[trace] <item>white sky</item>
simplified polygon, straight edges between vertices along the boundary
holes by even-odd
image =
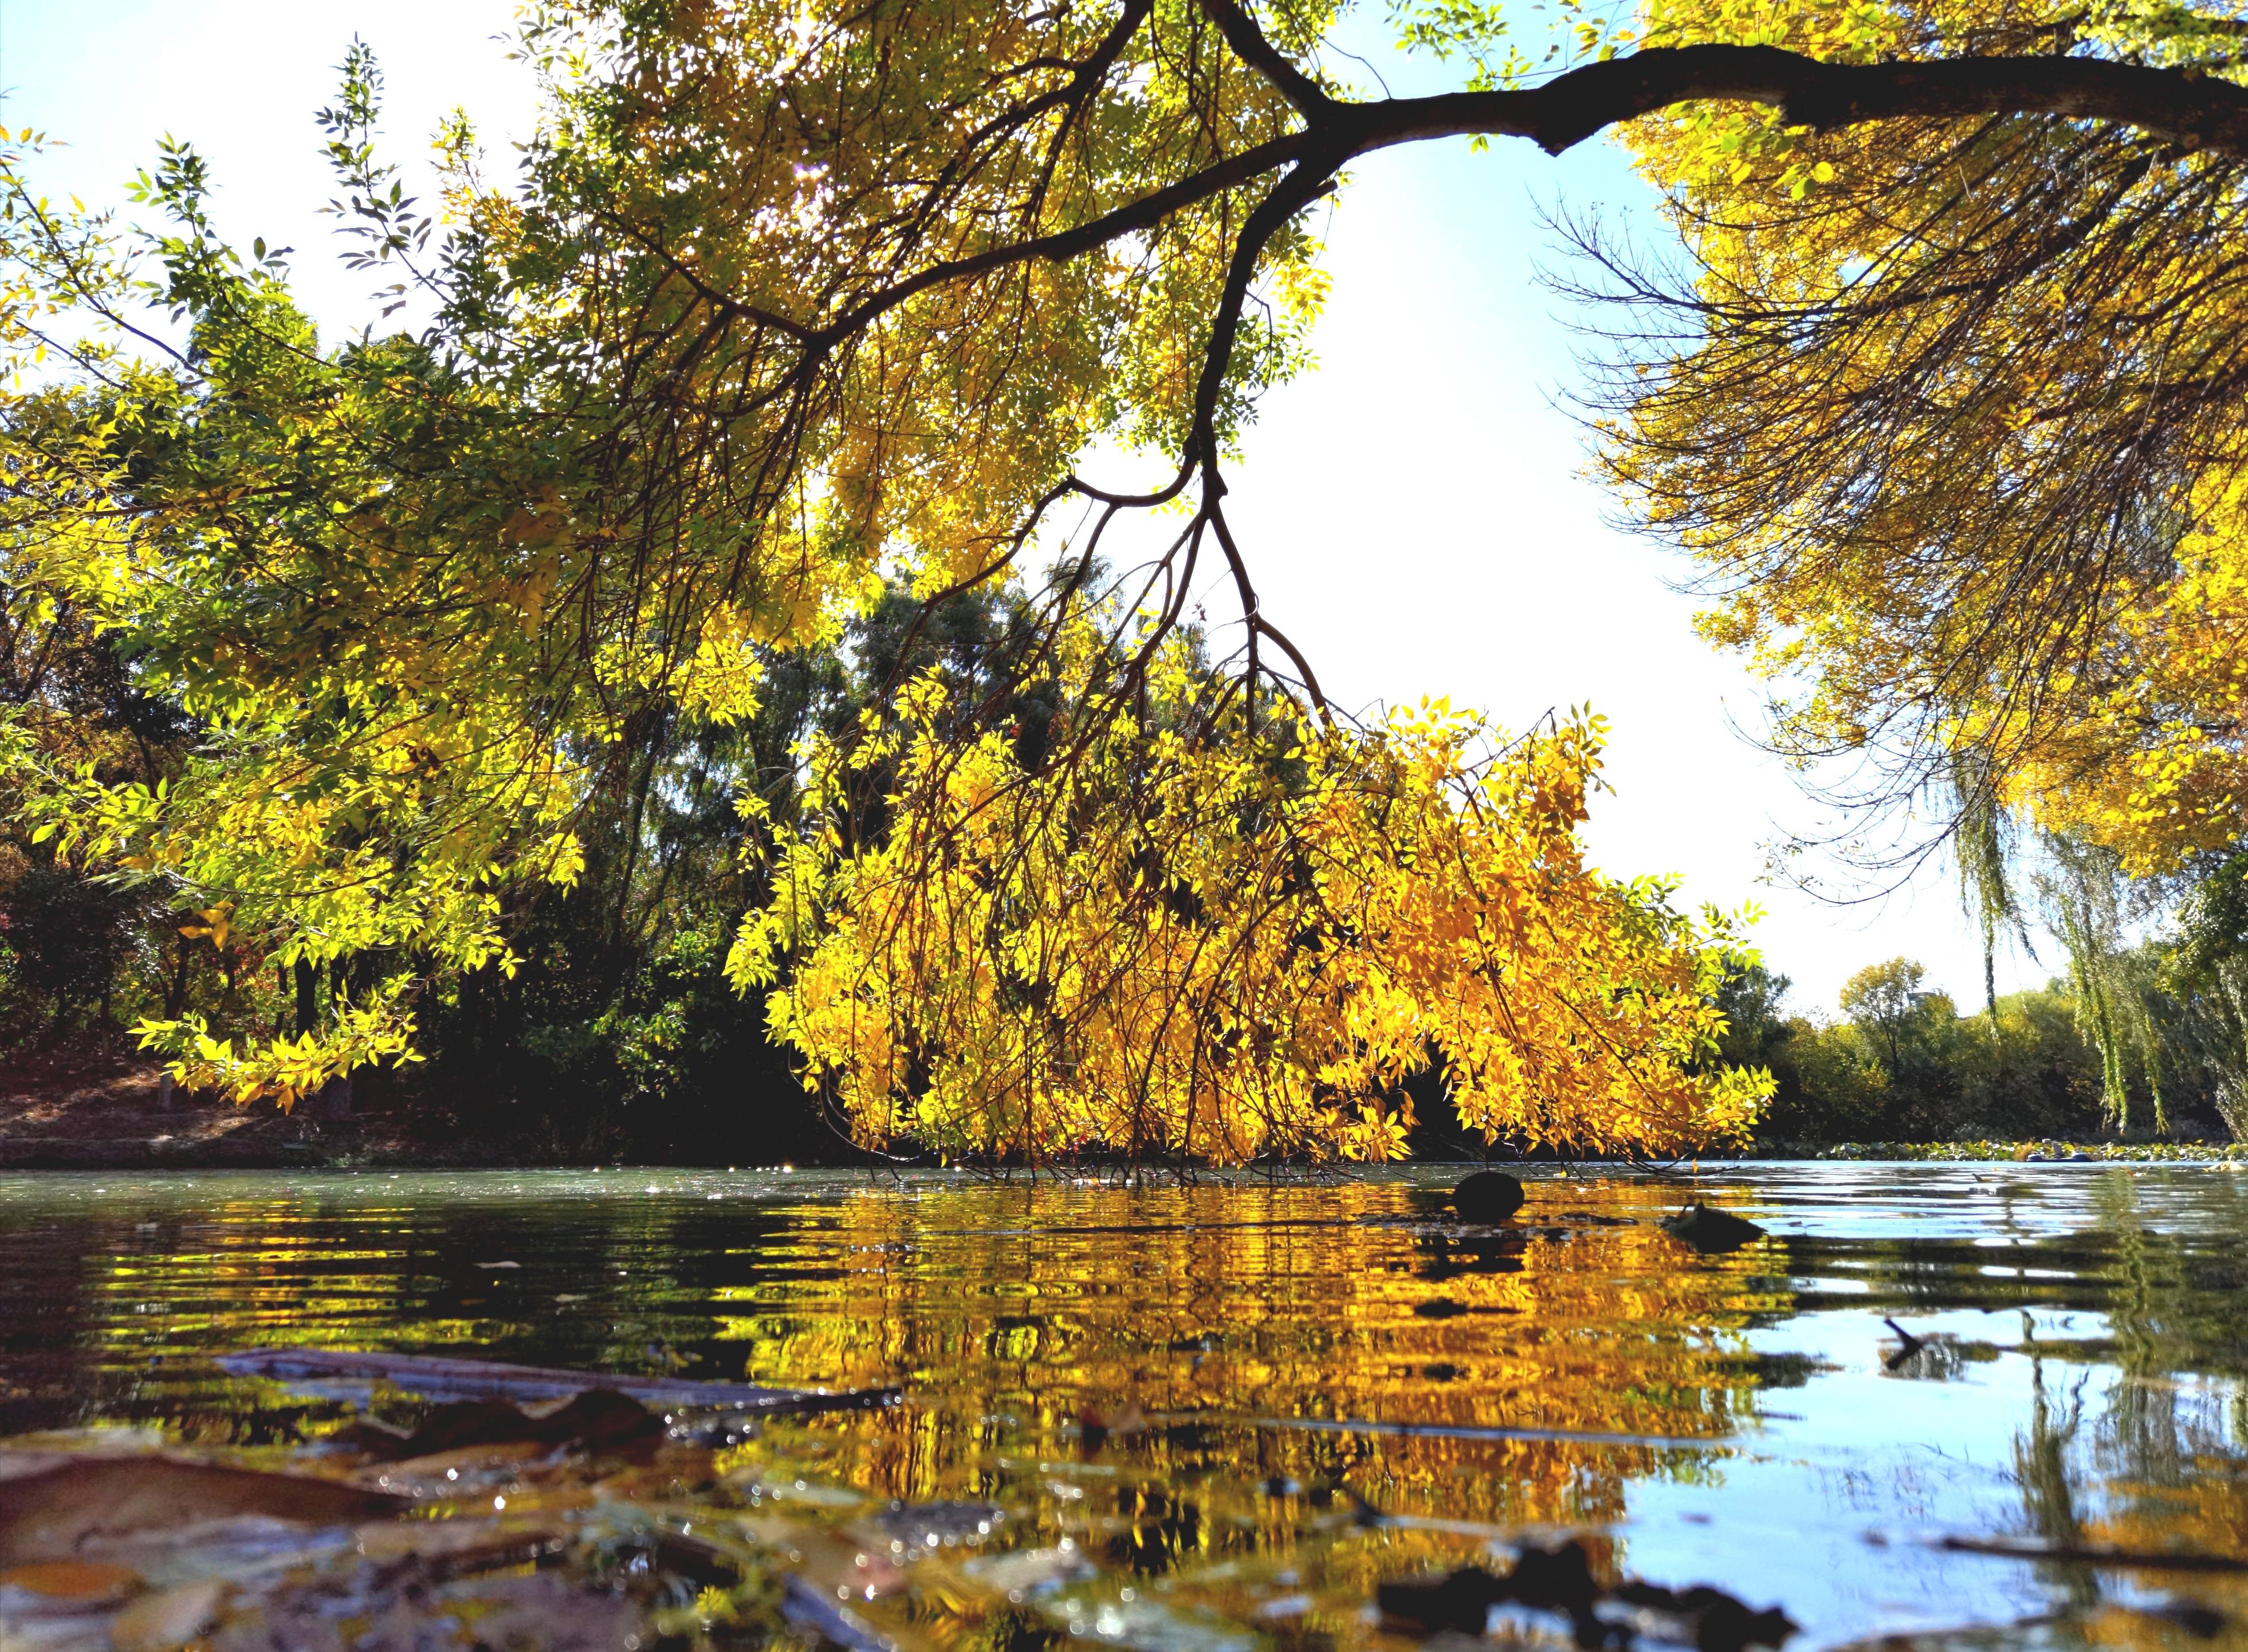
[[[1477,156],[1462,141],[1390,151],[1360,162],[1328,236],[1333,298],[1315,340],[1319,368],[1271,398],[1233,472],[1229,510],[1255,570],[1265,612],[1308,653],[1333,698],[1353,706],[1443,694],[1518,728],[1548,709],[1589,703],[1614,725],[1607,775],[1617,793],[1597,801],[1590,835],[1599,862],[1619,875],[1676,871],[1689,901],[1765,908],[1757,936],[1771,968],[1794,977],[1798,1005],[1831,1011],[1840,984],[1860,965],[1901,953],[1919,958],[1965,1008],[1980,1002],[1982,965],[1945,865],[1882,902],[1841,908],[1762,881],[1765,843],[1818,821],[1786,773],[1735,730],[1757,726],[1757,687],[1691,633],[1692,604],[1664,584],[1683,571],[1665,552],[1605,525],[1606,499],[1583,479],[1580,432],[1555,402],[1573,374],[1559,299],[1534,281],[1534,265],[1556,258],[1539,206],[1603,207],[1653,230],[1646,193],[1612,147],[1594,142],[1556,162],[1519,142]],[[326,257],[332,230],[316,210],[332,193],[312,114],[334,92],[335,67],[354,32],[374,45],[388,80],[385,124],[395,155],[418,168],[440,117],[463,106],[485,135],[497,174],[531,119],[529,75],[504,55],[510,0],[0,0],[0,122],[66,141],[37,166],[45,193],[124,206],[124,186],[166,134],[191,141],[214,164],[216,216],[227,234],[295,246],[299,289],[315,314],[359,325],[372,281]],[[1427,75],[1368,39],[1366,54],[1397,91],[1423,89]],[[2046,970],[2018,956],[2000,958],[2000,990],[2043,980]]]

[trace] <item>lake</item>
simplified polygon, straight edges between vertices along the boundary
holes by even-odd
[[[411,1405],[226,1375],[212,1356],[261,1345],[379,1349],[776,1384],[901,1388],[900,1404],[771,1423],[725,1452],[732,1481],[821,1518],[887,1519],[897,1554],[986,1564],[1013,1549],[1079,1558],[1026,1581],[1007,1622],[952,1613],[943,1589],[919,1586],[872,1611],[897,1635],[1020,1651],[1071,1638],[1169,1652],[1407,1645],[1370,1607],[1378,1585],[1577,1535],[1607,1574],[1717,1587],[1794,1619],[1801,1648],[1911,1633],[1962,1645],[2248,1643],[2248,1176],[2220,1167],[1859,1164],[1730,1165],[1689,1176],[1525,1168],[1528,1203],[1503,1230],[1462,1229],[1440,1207],[1456,1169],[1419,1169],[1274,1183],[1245,1176],[1147,1188],[930,1173],[597,1171],[0,1176],[0,1431],[156,1429],[176,1447],[273,1455],[372,1410],[403,1417]],[[1699,1254],[1655,1224],[1693,1199],[1753,1218],[1771,1237],[1728,1253]],[[1553,1626],[1499,1614],[1498,1627],[1536,1639]]]

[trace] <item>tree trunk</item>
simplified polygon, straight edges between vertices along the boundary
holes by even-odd
[[[166,994],[164,1012],[166,1020],[177,1019],[184,1009],[188,988],[190,941],[183,936],[178,937],[177,952],[175,970]]]

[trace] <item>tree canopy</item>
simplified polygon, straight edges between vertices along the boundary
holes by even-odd
[[[2237,854],[2244,825],[2241,564],[2242,213],[2248,155],[2188,111],[2237,97],[2242,17],[2228,6],[1936,6],[1758,8],[1754,24],[1769,45],[1861,63],[1921,64],[1945,76],[2004,56],[2055,77],[2109,73],[2164,87],[2171,117],[2037,119],[2023,109],[1799,130],[1735,106],[1701,106],[1639,123],[1629,139],[1679,233],[1679,256],[1649,256],[1589,219],[1570,227],[1593,271],[1579,283],[1612,317],[1591,387],[1604,468],[1642,522],[1696,558],[1707,636],[1745,654],[1772,686],[1772,740],[1846,807],[1842,836],[1860,866],[1893,874],[1949,841],[1986,941],[2035,912],[2060,938],[2120,1117],[2124,1056],[2193,984],[2148,975],[2128,930],[2166,912],[2192,928],[2193,891]],[[1732,39],[1738,13],[1650,8],[1642,40]],[[2228,1042],[2244,1048],[2248,1023],[2233,1015]],[[2206,959],[2206,942],[2169,949]]]
[[[1682,280],[1634,263],[1589,224],[1582,239],[1618,280],[1606,291],[1646,319],[1600,388],[1612,415],[1607,464],[1647,520],[1701,556],[1719,604],[1707,621],[1714,639],[1748,650],[1781,687],[1780,739],[1794,752],[1871,754],[1874,796],[1904,797],[1930,779],[1950,779],[1961,798],[2031,805],[2048,825],[2089,833],[2150,873],[2238,835],[2236,578],[2238,326],[2243,154],[2236,141],[2167,121],[2040,120],[1992,108],[1983,118],[1792,132],[1737,113],[1670,115],[1634,134],[1643,167],[1663,184],[1689,258]],[[1772,39],[1861,58],[2015,52],[2064,75],[2108,68],[2169,86],[2178,115],[2204,94],[2230,98],[2239,22],[2217,8],[1936,7],[1853,10],[1772,7],[1761,19]],[[1666,10],[1650,28],[1700,32],[1710,21]]]
[[[625,2],[527,6],[519,41],[545,113],[515,174],[491,176],[465,118],[443,133],[444,199],[416,202],[375,148],[380,76],[356,47],[324,122],[353,257],[422,321],[324,341],[291,300],[285,254],[218,239],[201,158],[172,144],[138,187],[152,233],[38,198],[30,134],[7,158],[0,332],[15,372],[0,427],[0,539],[17,655],[86,638],[181,721],[171,745],[122,761],[34,671],[5,730],[19,812],[50,853],[154,893],[219,952],[295,972],[297,1027],[249,999],[173,1007],[145,1030],[190,1080],[289,1100],[356,1065],[410,1055],[415,997],[437,980],[511,966],[511,915],[580,875],[586,810],[624,785],[661,730],[732,727],[754,715],[777,661],[839,647],[890,581],[929,602],[1000,580],[1036,612],[1007,676],[1052,687],[1038,705],[905,671],[850,729],[806,740],[786,785],[740,799],[759,890],[731,966],[863,1134],[1034,1157],[1086,1146],[1191,1156],[1393,1152],[1412,1117],[1401,1079],[1436,1060],[1470,1128],[1629,1152],[1737,1137],[1767,1083],[1710,1065],[1733,929],[1587,867],[1576,829],[1597,779],[1598,723],[1573,717],[1510,739],[1439,707],[1367,728],[1327,706],[1310,665],[1265,613],[1225,511],[1227,456],[1262,391],[1299,369],[1324,289],[1306,215],[1373,150],[1442,137],[1525,137],[1556,153],[1623,120],[1700,260],[1676,308],[1692,326],[1633,367],[1610,453],[1619,480],[1734,582],[1722,633],[1815,680],[1809,735],[1868,744],[1895,706],[2019,785],[2092,807],[2149,747],[2086,641],[2183,636],[2162,598],[2210,624],[2226,578],[2194,547],[2224,540],[2225,260],[2185,255],[2227,234],[2248,120],[2217,17],[1698,3],[1582,27],[1558,67],[1525,59],[1495,10],[1443,3],[1395,10],[1404,43],[1463,65],[1461,90],[1422,99],[1359,96],[1324,3],[736,7]],[[1164,512],[1176,531],[1153,561],[1112,569],[1103,535],[1124,512]],[[1099,442],[1139,455],[1154,474],[1120,488],[1075,468]],[[1197,568],[1230,576],[1232,625],[1188,623]],[[2164,694],[2224,675],[2204,640]],[[2149,544],[2197,514],[2166,585]]]

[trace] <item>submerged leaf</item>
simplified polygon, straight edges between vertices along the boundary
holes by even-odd
[[[272,1474],[150,1455],[75,1458],[34,1473],[0,1478],[0,1565],[77,1559],[86,1548],[134,1535],[237,1515],[251,1515],[310,1525],[339,1524],[398,1511],[407,1505],[401,1498],[300,1475]]]

